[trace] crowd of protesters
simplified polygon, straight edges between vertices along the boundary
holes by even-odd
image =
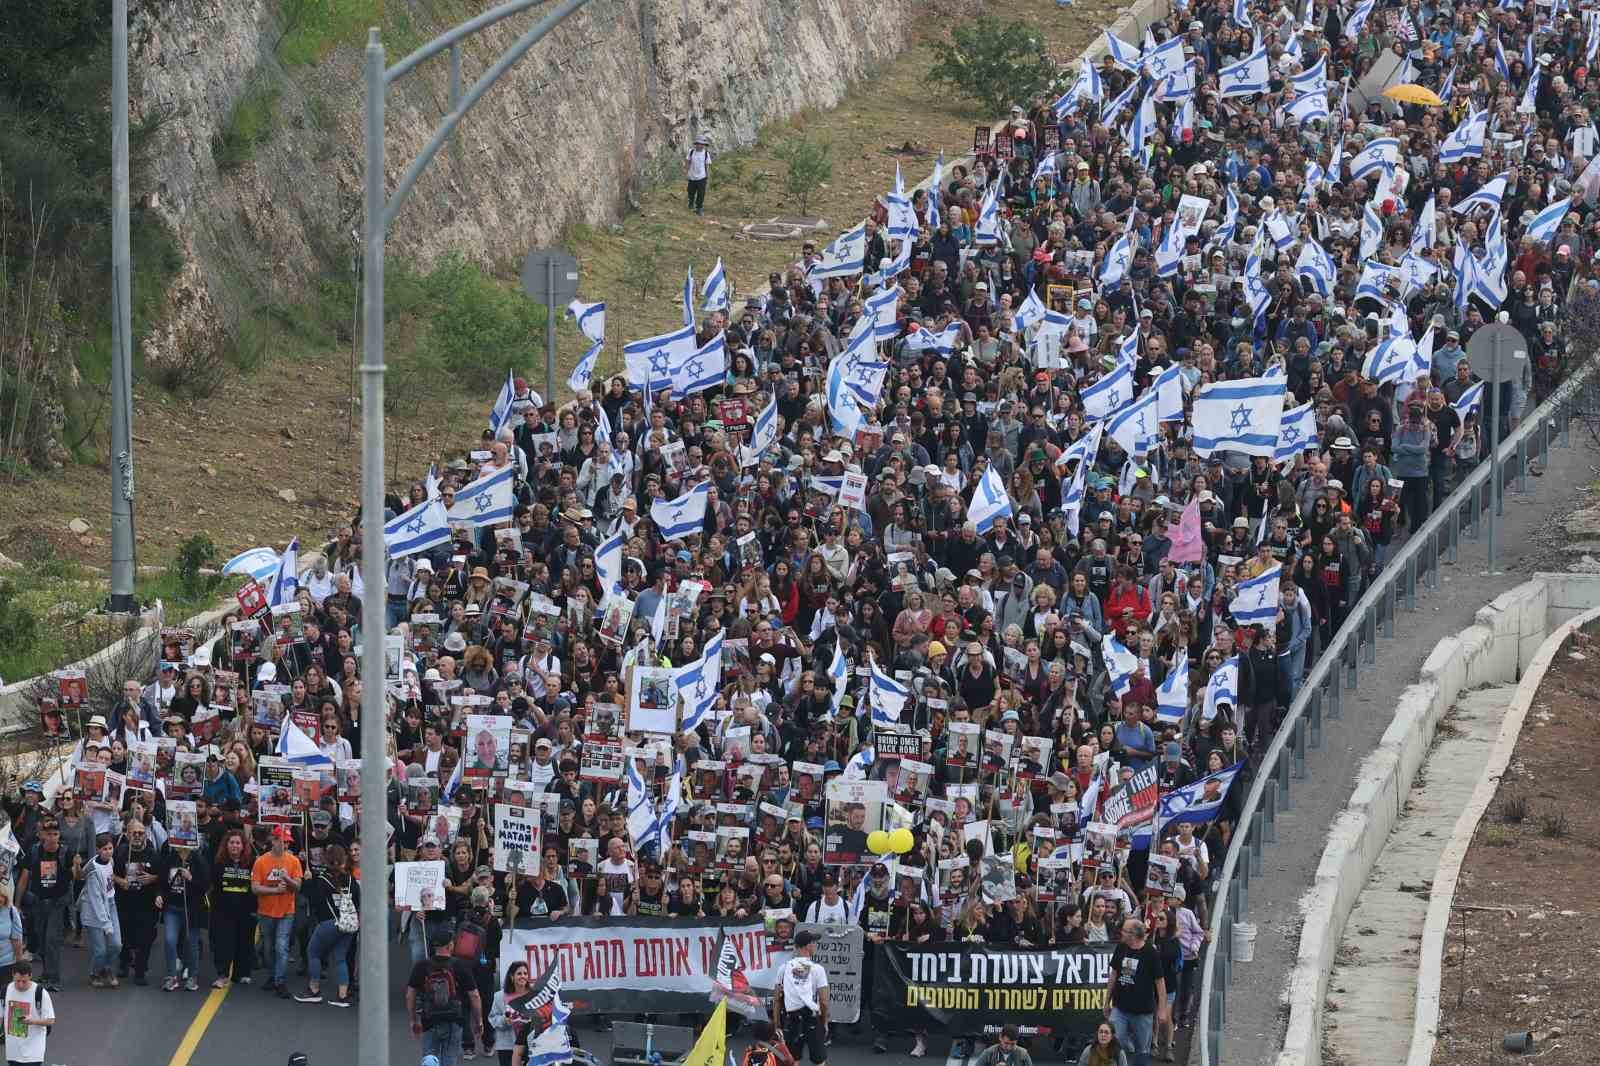
[[[1097,64],[1064,70],[1070,97],[1019,101],[987,152],[910,195],[914,234],[886,197],[873,204],[860,273],[819,278],[820,248],[697,319],[695,345],[726,339],[727,374],[686,397],[619,373],[564,401],[515,389],[514,420],[387,499],[389,518],[512,467],[515,514],[499,527],[454,526],[447,543],[391,561],[380,583],[362,579],[359,520],[306,557],[293,630],[240,648],[229,617],[216,647],[166,654],[157,677],[131,679],[117,708],[84,718],[74,763],[118,776],[152,739],[204,757],[192,846],[174,845],[167,773],[108,802],[104,775],[77,776],[48,803],[31,782],[10,818],[17,844],[14,935],[0,939],[0,978],[28,951],[47,990],[63,981],[63,944],[87,939],[91,985],[145,984],[158,938],[166,991],[246,983],[306,1003],[351,1003],[362,846],[354,827],[361,796],[323,791],[293,825],[263,821],[261,760],[279,752],[278,720],[259,712],[263,686],[286,686],[281,709],[336,767],[358,755],[364,728],[387,731],[392,855],[447,863],[444,909],[394,915],[417,968],[406,997],[438,1061],[523,1054],[504,1004],[530,980],[525,964],[497,973],[500,925],[596,914],[748,917],[861,924],[869,938],[1042,945],[1120,942],[1104,1027],[1083,1054],[1092,1063],[1171,1061],[1176,1029],[1192,1022],[1211,889],[1255,752],[1271,736],[1310,665],[1387,559],[1488,447],[1467,345],[1500,312],[1526,339],[1527,370],[1501,388],[1502,433],[1567,370],[1569,313],[1600,296],[1600,222],[1584,172],[1597,147],[1594,14],[1544,5],[1308,5],[1307,13],[1195,0]],[[630,833],[626,782],[590,773],[584,748],[616,742],[634,669],[695,664],[718,639],[722,666],[710,714],[663,741],[652,803],[676,810],[665,845]],[[1098,859],[1084,836],[1120,776],[1156,763],[1163,792],[1239,765],[1218,817],[1161,833],[1152,848],[1180,860],[1176,884],[1153,894],[1126,837]],[[1311,405],[1316,433],[1284,457],[1200,448],[1185,413],[1210,382],[1284,378],[1285,409]],[[1185,409],[1131,453],[1110,433],[1080,458],[1095,429],[1080,396],[1131,358],[1137,394],[1176,366]],[[838,777],[889,780],[916,839],[897,859],[829,845],[827,834],[890,828],[830,819],[826,785]],[[845,426],[827,384],[871,298],[898,284],[891,325],[875,346],[882,379]],[[461,694],[486,695],[515,728],[507,772],[455,786],[464,747]],[[552,793],[540,851],[519,874],[491,868],[494,810]],[[897,723],[919,737],[924,777],[872,754],[871,669],[908,689]],[[363,599],[380,595],[402,656],[390,677],[368,676],[358,655]],[[1264,623],[1236,623],[1235,590],[1279,565],[1278,610]],[[706,483],[704,522],[666,541],[651,508]],[[1355,88],[1377,62],[1444,104],[1397,104]],[[1006,736],[1003,758],[953,766],[950,740],[971,727]],[[1220,96],[1218,72],[1266,49],[1268,77],[1257,92]],[[1193,87],[1153,80],[1142,59],[1181,37]],[[1401,335],[1432,346],[1400,374],[1374,373],[1373,350]],[[422,1004],[442,966],[461,1000],[448,1022],[424,1024]],[[1441,159],[1447,136],[1480,111],[1488,124],[1478,153]],[[1039,903],[1040,861],[1066,857],[1073,888]],[[1158,714],[1158,691],[1180,665],[1190,673],[1179,717]],[[1399,141],[1388,165],[1351,179],[1351,161],[1386,136]],[[973,500],[997,476],[1010,505],[977,527]],[[1170,557],[1191,504],[1201,519],[1198,556]],[[362,684],[385,685],[389,721],[361,721]],[[608,588],[596,552],[621,533],[621,589]],[[1293,106],[1321,62],[1327,117]],[[1205,220],[1172,246],[1184,196],[1207,201]],[[1207,704],[1208,679],[1231,663],[1238,676],[1227,700]],[[871,1029],[878,1051],[901,1039],[922,1056],[926,1035]],[[691,844],[733,824],[749,831],[709,854]],[[776,439],[752,452],[753,421],[771,407]],[[1551,204],[1573,204],[1552,231],[1525,235]],[[1136,660],[1131,676],[1112,676],[1107,637]],[[463,922],[483,933],[475,958],[455,952]],[[991,855],[1009,856],[1009,884],[992,892]],[[1489,209],[1453,210],[1505,178]],[[1404,267],[1356,293],[1372,263]],[[950,828],[986,812],[986,840]],[[1463,249],[1480,284],[1459,286]]]

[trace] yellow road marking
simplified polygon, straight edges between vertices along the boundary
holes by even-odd
[[[216,1015],[229,992],[229,988],[211,990],[170,1061],[169,1066],[189,1066],[192,1057],[209,1025]]]

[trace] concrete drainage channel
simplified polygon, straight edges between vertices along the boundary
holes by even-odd
[[[1441,960],[1459,866],[1514,746],[1530,702],[1554,653],[1573,629],[1600,614],[1600,574],[1540,574],[1481,608],[1474,625],[1439,642],[1420,670],[1420,680],[1401,695],[1392,724],[1361,768],[1349,804],[1333,825],[1313,886],[1302,900],[1303,927],[1297,960],[1289,982],[1289,1021],[1281,1063],[1320,1063],[1323,1047],[1346,1063],[1392,1060],[1395,1047],[1410,1045],[1409,1066],[1428,1066],[1438,1019]]]

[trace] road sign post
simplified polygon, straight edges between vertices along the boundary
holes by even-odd
[[[577,296],[580,271],[576,259],[565,249],[536,249],[529,252],[521,273],[522,288],[526,295],[546,308],[546,399],[552,401],[555,394],[556,322],[558,310]]]
[[[1520,378],[1522,362],[1526,357],[1526,341],[1516,328],[1503,321],[1484,325],[1471,336],[1467,348],[1467,356],[1477,376],[1484,381],[1488,397],[1489,427],[1489,451],[1491,500],[1487,512],[1487,539],[1488,573],[1496,574],[1496,518],[1503,513],[1498,454],[1500,417],[1504,414],[1500,401],[1502,384]]]

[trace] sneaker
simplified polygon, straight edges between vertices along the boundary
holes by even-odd
[[[325,1001],[328,1005],[340,1008],[350,1008],[353,1004],[353,1000],[349,994],[344,994],[346,995],[327,998]]]
[[[466,1047],[462,1049],[461,1058],[467,1061],[474,1061],[477,1057],[477,1053],[475,1049],[471,1047]]]
[[[186,980],[183,987],[188,991],[197,991],[199,987],[198,983],[194,977],[190,976]]]
[[[246,985],[250,985],[252,982],[252,977],[247,975],[236,978],[236,983]]]
[[[320,991],[315,991],[308,989],[304,993],[296,995],[292,998],[297,1002],[311,1004],[323,1002],[324,998]]]
[[[45,989],[53,994],[59,994],[61,990],[61,987],[59,983],[54,981],[45,982]]]
[[[924,1057],[927,1052],[927,1046],[925,1038],[919,1033],[915,1039],[914,1045],[910,1052],[910,1056],[916,1058]]]
[[[163,989],[168,992],[172,992],[177,991],[180,986],[180,980],[176,977],[168,977],[163,984]]]

